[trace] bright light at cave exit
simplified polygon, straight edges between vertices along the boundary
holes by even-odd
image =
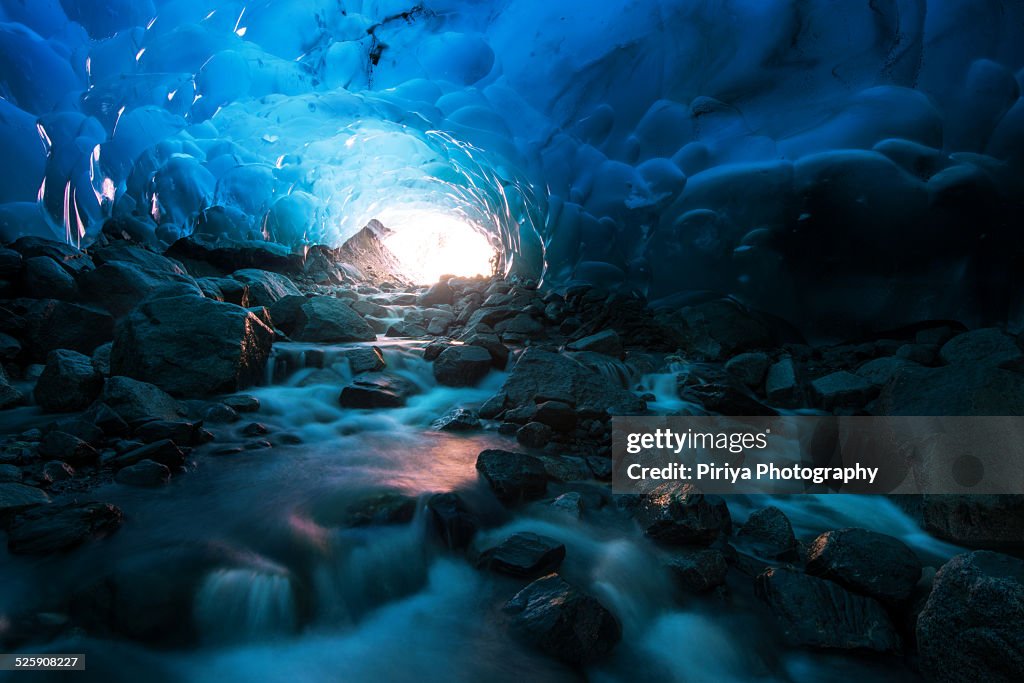
[[[435,211],[406,210],[381,213],[379,221],[393,232],[384,239],[385,245],[401,263],[406,274],[418,284],[433,284],[443,275],[465,276],[490,275],[493,271],[493,262],[496,252],[482,232],[455,216]]]

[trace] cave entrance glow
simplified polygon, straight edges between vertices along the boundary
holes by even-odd
[[[400,262],[406,275],[417,284],[433,284],[443,275],[470,277],[481,275],[488,276],[494,272],[497,252],[483,232],[459,217],[437,211],[402,210],[385,212],[378,219],[392,232],[385,238],[384,243]]]

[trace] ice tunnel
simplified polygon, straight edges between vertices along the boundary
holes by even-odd
[[[1020,206],[1024,141],[1024,6],[1012,0],[614,0],[603,2],[394,0],[1,0],[0,16],[0,146],[5,164],[0,192],[0,238],[45,235],[88,246],[112,217],[129,223],[139,240],[161,247],[194,233],[216,239],[273,241],[299,251],[311,244],[338,246],[373,218],[388,225],[421,282],[459,266],[490,269],[558,286],[581,282],[637,293],[668,307],[710,294],[729,295],[814,333],[880,329],[930,317],[968,322],[1021,321]]]

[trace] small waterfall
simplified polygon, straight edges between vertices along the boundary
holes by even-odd
[[[195,598],[193,614],[201,636],[206,642],[242,642],[267,639],[296,632],[298,621],[296,603],[292,579],[287,572],[252,568],[223,568],[211,572],[203,582]]]

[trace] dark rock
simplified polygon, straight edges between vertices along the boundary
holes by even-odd
[[[491,357],[492,365],[495,369],[504,370],[507,365],[510,354],[508,347],[504,345],[496,334],[481,333],[477,332],[465,337],[464,343],[469,346],[477,346],[486,349]]]
[[[359,347],[359,348],[347,349],[340,352],[340,357],[348,361],[350,370],[353,375],[369,372],[375,372],[383,370],[387,365],[382,352],[378,347]]]
[[[6,334],[0,333],[0,361],[10,361],[15,359],[21,354],[22,350],[21,344],[14,338]]]
[[[39,451],[41,457],[47,460],[58,460],[65,461],[75,466],[95,462],[99,456],[98,452],[90,445],[78,437],[59,431],[50,431],[40,440]]]
[[[126,422],[131,422],[147,418],[175,419],[182,414],[182,408],[171,396],[155,385],[127,377],[113,376],[106,381],[98,400],[107,406]]]
[[[302,295],[289,278],[281,274],[253,268],[237,270],[231,274],[231,278],[247,286],[250,306],[262,306],[270,308],[280,299],[287,296],[298,296]]]
[[[1019,552],[1024,549],[1024,495],[939,495],[925,494],[921,501],[921,517],[924,528],[931,534],[954,543],[971,548]]]
[[[932,591],[917,621],[916,632],[922,670],[930,681],[941,683],[1013,683],[1024,679],[1024,560],[984,550],[956,556],[944,565],[935,576]]]
[[[230,278],[207,277],[196,279],[196,283],[206,297],[233,304],[243,307],[247,307],[251,305],[248,286],[237,280]]]
[[[769,568],[756,579],[756,592],[768,605],[781,627],[783,636],[791,644],[820,648],[854,650],[866,649],[884,652],[897,650],[900,645],[899,638],[885,611],[878,602],[870,598],[849,593],[835,583],[803,574],[789,568]]]
[[[611,383],[605,378],[569,357],[531,347],[523,353],[513,367],[501,390],[512,405],[532,404],[537,396],[569,395],[575,398],[577,411],[587,414],[628,414],[637,413],[645,409],[645,402],[633,394]]]
[[[1019,360],[1024,354],[1014,338],[995,328],[976,329],[954,337],[941,347],[940,354],[943,361],[948,364],[979,364],[996,366],[1008,362]]]
[[[562,482],[567,482],[587,480],[591,478],[592,473],[585,459],[580,457],[570,456],[539,456],[548,477],[552,480]]]
[[[708,360],[717,360],[733,356],[742,352],[770,347],[776,344],[776,336],[771,328],[764,321],[734,301],[724,299],[687,307],[677,314],[674,326],[681,339],[681,347],[694,356]]]
[[[224,404],[240,413],[247,413],[260,411],[260,402],[258,398],[254,396],[246,394],[237,395],[225,397],[220,401]]]
[[[613,463],[610,458],[598,456],[587,456],[586,460],[588,465],[593,473],[595,478],[601,481],[611,481],[613,473]]]
[[[567,403],[559,401],[545,401],[537,405],[533,419],[550,427],[554,430],[560,432],[570,432],[576,427],[577,419],[575,410]]]
[[[906,344],[898,348],[895,356],[900,359],[924,365],[932,365],[936,360],[938,353],[938,346],[930,344]]]
[[[44,256],[54,260],[71,275],[74,276],[94,268],[94,264],[86,253],[66,243],[38,237],[29,236],[19,238],[8,247],[20,253],[25,260],[35,257]]]
[[[695,593],[703,593],[724,585],[728,568],[725,556],[721,551],[714,549],[693,549],[680,552],[670,557],[667,564],[675,583],[685,591]]]
[[[371,316],[379,318],[385,318],[389,317],[390,313],[387,308],[379,304],[363,299],[358,299],[353,301],[349,304],[352,309],[361,316]]]
[[[20,482],[22,478],[21,470],[15,465],[9,464],[0,465],[0,483]]]
[[[550,505],[554,509],[567,514],[576,519],[581,519],[584,509],[583,496],[578,492],[572,491],[560,495],[552,501]]]
[[[884,386],[874,406],[873,413],[887,415],[918,416],[977,415],[987,416],[1024,414],[1024,384],[1019,373],[986,364],[959,363],[954,365],[930,368],[911,365],[898,370],[890,382]]]
[[[481,418],[491,420],[496,418],[505,410],[506,402],[506,396],[499,392],[484,402],[480,409],[479,413]]]
[[[823,533],[817,537],[808,550],[806,570],[808,574],[831,580],[852,591],[873,597],[885,603],[902,602],[909,598],[921,575],[921,563],[913,552],[902,542],[890,536],[859,528],[851,528]]]
[[[278,301],[271,309],[271,316],[275,324],[296,341],[324,343],[335,343],[376,340],[376,335],[370,326],[342,300],[331,297],[318,296],[310,298],[290,296]]]
[[[858,367],[855,373],[873,384],[880,386],[887,384],[897,373],[900,369],[912,365],[910,361],[904,359],[888,356],[869,361]]]
[[[99,303],[116,317],[121,317],[131,311],[142,301],[179,296],[202,296],[202,291],[192,278],[177,273],[162,271],[148,271],[130,263],[120,262],[112,262],[103,265],[82,277],[81,281],[83,290],[90,299]]]
[[[569,584],[555,573],[533,582],[513,597],[502,609],[511,616],[511,627],[514,634],[553,657],[574,665],[591,663],[608,654],[621,638],[621,626],[611,612],[596,599]]]
[[[458,387],[475,385],[490,371],[492,362],[490,354],[483,348],[476,346],[462,345],[464,346],[452,346],[444,350],[433,363],[433,373],[436,380],[441,384]]]
[[[116,412],[103,402],[96,402],[83,414],[82,418],[91,422],[104,433],[107,437],[116,437],[126,435],[129,431],[129,427],[126,421]]]
[[[431,362],[435,360],[443,351],[452,346],[451,342],[446,339],[438,339],[430,342],[424,349],[424,360]]]
[[[498,499],[504,503],[511,504],[541,498],[545,494],[547,485],[547,476],[542,462],[537,458],[526,454],[493,449],[488,449],[479,454],[475,467],[483,476]]]
[[[413,520],[417,507],[417,498],[397,491],[380,491],[363,496],[354,501],[347,499],[350,494],[346,492],[345,499],[340,506],[329,498],[317,501],[313,508],[312,514],[318,524],[331,527],[356,527],[401,524],[406,524]]]
[[[144,460],[150,460],[174,469],[180,468],[185,463],[185,455],[171,439],[165,439],[118,454],[110,463],[116,468],[123,468],[138,464]]]
[[[45,432],[58,431],[73,435],[91,445],[97,445],[104,437],[104,432],[94,423],[79,416],[72,416],[47,425]]]
[[[839,371],[817,379],[811,382],[811,387],[815,398],[821,406],[827,410],[846,407],[863,407],[877,392],[877,387],[862,377],[846,371]]]
[[[265,435],[269,433],[270,429],[264,424],[256,422],[252,422],[241,429],[241,434],[248,437]]]
[[[46,256],[36,256],[25,260],[21,278],[22,291],[30,298],[54,298],[64,300],[74,300],[78,294],[78,287],[73,277],[54,260]]]
[[[404,321],[399,321],[389,326],[384,335],[391,338],[398,337],[419,339],[427,336],[428,332],[424,327],[416,324]]]
[[[546,331],[544,325],[526,313],[520,313],[512,317],[501,321],[494,324],[495,331],[502,337],[506,339],[532,339],[541,337]]]
[[[751,388],[758,388],[764,381],[771,362],[769,356],[763,352],[745,352],[732,357],[725,365],[725,369],[742,384]]]
[[[91,360],[94,369],[104,377],[110,375],[110,358],[113,346],[112,342],[107,342],[97,347],[92,353]]]
[[[478,416],[476,412],[465,408],[456,408],[432,423],[432,429],[440,431],[471,431],[480,428],[481,424]]]
[[[66,412],[85,409],[94,401],[102,389],[103,379],[93,366],[91,358],[75,351],[60,349],[49,352],[46,367],[37,382],[34,391],[35,400],[44,410],[52,412]]]
[[[528,532],[520,532],[509,537],[497,545],[481,552],[476,562],[477,567],[518,577],[535,578],[557,570],[565,558],[566,548],[563,544],[552,538]]]
[[[93,502],[81,504],[76,503],[35,508],[22,513],[14,518],[8,531],[8,549],[14,554],[45,554],[67,550],[77,546],[88,540],[102,538],[115,532],[121,525],[123,518],[121,510],[113,505]]]
[[[539,422],[529,422],[517,430],[516,435],[517,441],[526,447],[539,449],[544,447],[551,439],[553,433],[551,428],[547,425]]]
[[[344,388],[340,394],[339,401],[342,407],[351,408],[394,408],[404,406],[408,397],[415,392],[415,386],[410,382],[402,377],[385,373],[366,373]]]
[[[43,469],[43,475],[46,480],[53,482],[65,481],[71,479],[75,476],[75,470],[67,463],[59,461],[51,461],[44,464]]]
[[[115,480],[119,483],[130,486],[143,487],[159,487],[169,482],[171,477],[171,471],[169,467],[161,463],[144,458],[135,464],[120,469],[115,476]]]
[[[90,355],[97,346],[111,340],[113,336],[114,321],[109,313],[81,305],[50,299],[18,299],[5,304],[6,314],[0,310],[0,331],[8,333],[20,340],[30,362],[44,362],[49,352],[56,349],[69,349]]]
[[[161,420],[154,420],[142,424],[136,428],[133,435],[135,439],[147,444],[168,439],[179,445],[191,445],[196,424],[187,421]]]
[[[453,550],[466,548],[479,528],[479,522],[475,514],[470,511],[461,496],[455,493],[439,493],[429,497],[426,504],[432,529],[446,547]]]
[[[792,406],[799,402],[801,395],[800,385],[797,376],[795,363],[792,358],[787,356],[780,359],[769,368],[765,381],[765,390],[768,401],[775,405]]]
[[[420,295],[417,302],[420,306],[427,307],[431,307],[446,304],[451,304],[453,299],[453,292],[451,287],[446,280],[442,280],[431,286],[424,294]]]
[[[23,265],[23,258],[19,252],[5,247],[0,247],[0,280],[10,281],[16,279],[20,273]]]
[[[235,392],[262,379],[273,341],[273,331],[251,313],[237,306],[192,296],[180,296],[145,302],[122,321],[118,328],[111,356],[112,372],[152,383],[171,394],[189,396]]]
[[[0,522],[12,514],[39,505],[49,503],[50,499],[46,493],[37,488],[18,483],[0,483]]]
[[[134,265],[146,271],[171,273],[181,275],[187,275],[186,271],[179,262],[141,247],[132,246],[122,243],[114,243],[106,246],[90,248],[90,254],[94,262],[98,265],[116,262],[121,262]]]
[[[728,534],[731,528],[731,517],[724,500],[717,496],[706,496],[690,483],[680,485],[662,484],[643,497],[641,503],[634,514],[647,536],[657,541],[674,545],[706,545],[712,543],[722,534]]]
[[[566,348],[570,351],[583,352],[591,352],[600,353],[618,358],[622,356],[623,352],[622,340],[614,330],[609,329],[582,338],[567,344]]]
[[[755,511],[750,515],[747,521],[739,531],[737,537],[746,541],[757,555],[770,559],[794,559],[797,551],[797,542],[790,521],[778,507],[770,506]]]
[[[208,423],[223,424],[233,423],[239,421],[241,417],[237,411],[224,403],[217,402],[208,405],[202,411],[202,419]]]
[[[25,402],[25,396],[17,388],[10,384],[6,372],[0,364],[0,410],[5,409],[19,405]]]

